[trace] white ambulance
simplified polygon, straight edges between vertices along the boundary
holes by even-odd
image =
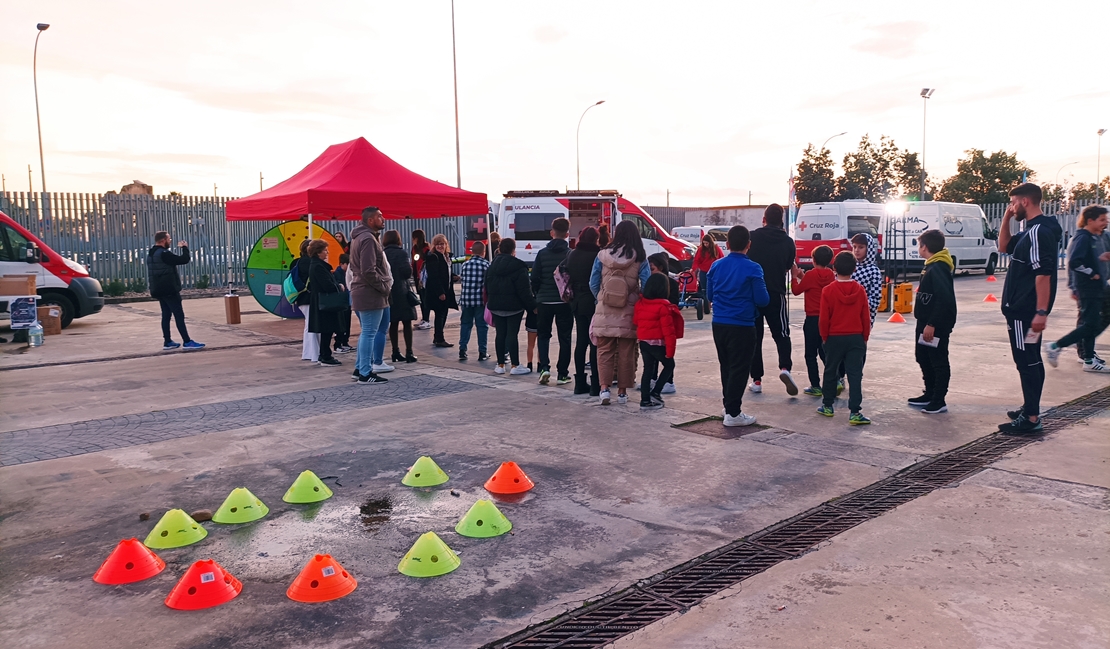
[[[880,231],[890,239],[884,243],[889,248],[888,257],[899,260],[906,259],[910,270],[920,270],[925,265],[918,252],[917,235],[929,229],[937,229],[944,233],[946,246],[952,256],[957,271],[983,270],[989,275],[993,275],[999,256],[996,239],[988,238],[988,227],[984,213],[978,205],[930,201],[912,203],[890,203]]]
[[[834,255],[842,250],[851,250],[850,239],[859,233],[868,233],[881,241],[881,224],[886,213],[884,205],[862,200],[848,200],[840,202],[823,202],[803,204],[798,211],[792,234],[796,244],[796,264],[805,269],[812,268],[812,250],[821,245],[827,245],[832,248]]]
[[[588,226],[597,227],[608,225],[611,231],[622,221],[631,221],[637,226],[648,255],[663,251],[682,268],[690,268],[696,247],[667,233],[650,215],[614,190],[558,192],[554,191],[510,191],[504,195],[497,224],[497,231],[502,238],[513,238],[517,241],[516,256],[531,266],[537,254],[551,239],[550,230],[554,220],[561,217],[570,219],[570,242],[573,247],[581,230]]]

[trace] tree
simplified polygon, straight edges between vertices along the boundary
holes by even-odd
[[[818,153],[810,143],[803,153],[802,159],[797,166],[797,174],[794,181],[796,200],[798,204],[830,201],[834,199],[836,188],[831,156],[828,149],[824,148]]]
[[[969,148],[965,153],[965,157],[958,162],[956,174],[944,181],[937,193],[937,199],[950,202],[973,203],[1003,203],[1009,200],[1008,191],[1021,182],[1024,176],[1031,182],[1034,177],[1034,172],[1018,159],[1016,154],[1009,154],[1004,151],[998,151],[987,156],[983,150]]]
[[[1095,183],[1077,183],[1071,190],[1070,201],[1092,201],[1096,200],[1096,188]],[[1099,184],[1097,200],[1106,202],[1110,193],[1110,176],[1106,176]]]
[[[899,194],[900,181],[898,169],[906,154],[899,151],[892,138],[883,135],[876,145],[866,133],[861,140],[856,151],[845,155],[843,162],[844,173],[837,181],[837,200],[863,199],[873,202],[883,202]]]
[[[935,191],[935,187],[931,188],[931,179],[925,177],[926,187],[925,196],[921,196],[922,170],[921,164],[917,153],[912,153],[905,149],[895,163],[898,187],[900,191],[902,200],[930,200],[932,195]]]
[[[1043,198],[1044,202],[1067,202],[1069,194],[1068,187],[1063,184],[1054,184],[1050,183],[1041,186]]]

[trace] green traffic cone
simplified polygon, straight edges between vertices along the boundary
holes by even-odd
[[[307,470],[302,472],[290,487],[282,498],[286,503],[300,504],[313,503],[325,500],[331,497],[333,493],[317,476],[314,472]]]
[[[487,538],[501,535],[510,531],[512,524],[496,506],[490,500],[478,500],[455,527],[456,532],[463,536],[477,538]]]
[[[412,487],[425,487],[438,485],[447,482],[449,477],[430,457],[422,456],[414,463],[402,480],[402,484]]]
[[[143,542],[147,547],[155,549],[168,549],[182,547],[198,542],[207,536],[207,530],[181,509],[173,509],[166,512]]]
[[[268,508],[246,488],[242,487],[233,490],[213,516],[212,520],[218,523],[226,524],[245,523],[260,519],[268,513]]]
[[[427,532],[420,537],[402,559],[398,566],[398,570],[403,574],[414,577],[432,577],[447,574],[459,567],[461,560],[434,532]]]

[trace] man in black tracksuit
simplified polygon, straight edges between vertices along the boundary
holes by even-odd
[[[1001,309],[1006,319],[1013,358],[1019,374],[1023,395],[1023,408],[1006,413],[1012,420],[999,426],[1000,431],[1011,434],[1034,435],[1044,432],[1040,414],[1040,402],[1045,375],[1041,352],[1041,335],[1044,330],[1055,299],[1057,286],[1059,245],[1062,229],[1056,219],[1044,215],[1041,211],[1042,191],[1036,184],[1025,183],[1010,191],[1011,203],[1000,224],[998,244],[1000,250],[1012,255],[1003,290]],[[1024,230],[1011,235],[1011,223],[1015,219],[1024,222]]]
[[[939,414],[947,411],[946,398],[951,375],[949,356],[950,337],[957,318],[957,306],[954,293],[953,278],[954,263],[949,252],[945,247],[945,236],[940,230],[930,229],[917,236],[920,258],[926,259],[915,300],[914,315],[916,321],[915,338],[915,358],[921,369],[925,388],[922,396],[908,400],[909,406],[922,407],[925,414]],[[931,345],[936,340],[936,347]]]
[[[155,243],[148,252],[147,264],[148,268],[148,285],[151,296],[159,301],[161,309],[161,323],[164,340],[163,350],[169,351],[183,346],[187,350],[203,349],[205,345],[191,339],[186,328],[181,297],[181,280],[176,267],[190,262],[190,255],[186,242],[182,241],[178,244],[182,251],[181,256],[168,251],[172,241],[168,232],[160,231],[155,233]],[[176,326],[183,339],[181,344],[172,340],[169,325],[171,317],[175,320]]]
[[[574,326],[574,313],[570,304],[563,301],[555,282],[554,273],[557,267],[565,261],[570,251],[567,240],[570,226],[569,219],[557,217],[552,224],[552,239],[537,255],[533,265],[530,280],[538,305],[538,324],[539,382],[545,385],[549,383],[551,366],[549,350],[553,321],[557,329],[559,341],[559,354],[557,364],[557,384],[570,383],[569,369],[572,351],[571,342],[571,333]]]
[[[783,208],[777,204],[771,204],[766,208],[762,227],[751,232],[751,244],[748,257],[762,267],[770,302],[765,307],[761,307],[755,324],[756,342],[750,373],[753,382],[750,388],[753,392],[761,392],[764,369],[762,354],[762,345],[765,319],[770,328],[778,353],[779,376],[792,396],[798,394],[798,387],[790,373],[792,367],[786,280],[787,275],[795,265],[796,250],[794,240],[786,234],[783,225]]]

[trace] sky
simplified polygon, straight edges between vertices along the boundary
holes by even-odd
[[[1110,2],[1062,0],[1053,3],[960,1],[901,3],[868,0],[805,2],[671,2],[455,0],[462,186],[498,201],[506,190],[576,188],[576,125],[587,106],[578,141],[582,187],[615,189],[640,204],[684,206],[737,205],[786,201],[789,174],[807,144],[847,131],[827,144],[837,162],[866,134],[891,136],[900,147],[920,152],[923,144],[923,87],[937,88],[928,103],[925,163],[931,178],[951,176],[965,149],[1016,152],[1043,181],[1095,182],[1099,128],[1110,128],[1110,81],[1105,26],[1110,23]],[[183,3],[116,0],[5,0],[0,6],[0,166],[8,191],[28,191],[28,164],[36,191],[41,191],[32,66],[37,22],[51,24],[38,43],[38,85],[47,186],[51,192],[106,192],[137,179],[152,185],[157,194],[245,196],[276,183],[298,172],[329,145],[364,137],[393,159],[423,175],[454,186],[456,175],[450,0],[375,1],[205,0]],[[1110,140],[1106,139],[1101,171],[1110,175]]]

